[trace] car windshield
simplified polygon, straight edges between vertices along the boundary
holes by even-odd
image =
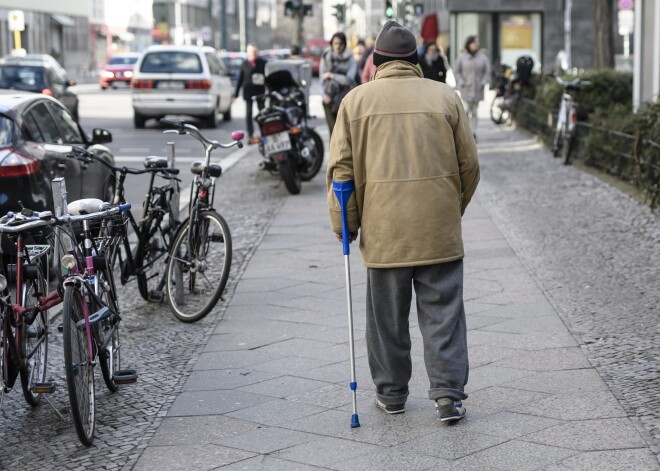
[[[136,63],[138,58],[136,57],[130,56],[132,57],[115,57],[111,58],[108,62],[108,65],[131,65]]]
[[[203,71],[201,61],[198,54],[189,52],[179,51],[159,51],[146,54],[140,68],[140,72],[147,73],[200,73]]]
[[[11,65],[0,65],[0,88],[6,89],[29,90],[27,91],[40,90],[45,87],[43,70],[42,67]]]
[[[13,127],[13,121],[8,117],[4,115],[0,114],[0,148],[4,148],[10,146],[12,138],[11,132]]]

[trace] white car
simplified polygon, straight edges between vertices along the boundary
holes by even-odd
[[[134,68],[134,74],[131,82],[132,92],[132,102],[134,113],[134,124],[136,128],[144,128],[147,119],[154,118],[159,119],[167,115],[186,115],[202,119],[208,127],[215,128],[218,124],[218,115],[222,114],[225,121],[230,120],[233,89],[225,64],[219,60],[215,49],[210,47],[184,46],[152,46],[146,49]]]

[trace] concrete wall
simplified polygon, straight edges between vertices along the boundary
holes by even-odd
[[[0,8],[5,8],[9,10],[40,11],[77,16],[90,17],[92,10],[92,2],[89,0],[66,0],[62,1],[46,0],[0,0]],[[5,15],[2,19],[7,19]]]
[[[636,110],[645,102],[660,100],[660,2],[656,0],[637,0],[635,7],[635,41],[633,106]]]

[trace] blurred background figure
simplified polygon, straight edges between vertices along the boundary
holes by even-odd
[[[447,74],[448,67],[446,62],[446,58],[440,53],[440,49],[435,42],[427,42],[424,46],[424,50],[423,55],[420,60],[420,67],[425,78],[445,83]]]
[[[466,40],[464,49],[458,55],[454,69],[454,75],[456,80],[457,86],[460,91],[466,113],[467,113],[475,140],[477,140],[476,131],[478,123],[478,117],[477,112],[479,102],[484,99],[484,87],[489,82],[491,74],[490,69],[490,62],[488,57],[480,48],[479,39],[475,36],[469,36]]]
[[[355,78],[357,71],[357,64],[353,56],[353,52],[347,48],[347,40],[344,32],[337,32],[332,37],[330,41],[330,48],[324,52],[320,63],[319,74],[322,82],[323,92],[323,105],[330,134],[331,135],[334,127],[340,103],[343,98],[351,89],[355,87]]]
[[[254,131],[254,127],[252,115],[253,107],[253,97],[261,95],[265,92],[265,60],[260,57],[258,49],[255,45],[249,44],[247,47],[247,60],[242,64],[234,95],[234,99],[238,97],[241,87],[243,88],[243,95],[246,105],[246,126],[249,139],[248,144],[254,144],[259,142],[259,138],[253,135]],[[261,110],[264,105],[263,100],[257,100],[258,109]]]

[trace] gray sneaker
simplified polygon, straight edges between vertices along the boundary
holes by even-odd
[[[389,414],[397,414],[404,413],[406,409],[405,408],[405,404],[389,405],[382,403],[377,397],[376,402],[376,406],[385,412]]]
[[[440,416],[441,422],[450,422],[457,421],[465,417],[466,411],[460,400],[456,401],[450,398],[441,398],[436,400],[436,411]]]

